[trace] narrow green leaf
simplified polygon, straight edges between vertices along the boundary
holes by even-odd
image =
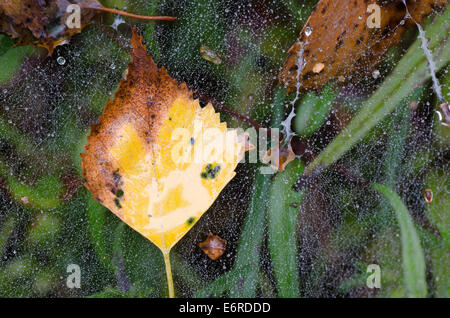
[[[425,209],[426,209],[427,217],[430,221],[439,231],[442,236],[444,242],[447,249],[450,249],[450,199],[448,195],[448,192],[450,188],[450,174],[448,170],[436,170],[429,173],[426,179],[426,186],[432,193],[432,199],[431,203],[427,203]]]
[[[399,224],[401,234],[402,252],[402,258],[405,284],[407,288],[410,297],[427,297],[427,292],[426,273],[425,258],[421,243],[413,221],[406,207],[399,196],[392,189],[380,184],[375,184],[371,186],[376,190],[383,194],[385,198],[389,201],[395,212],[398,224]]]
[[[271,175],[266,175],[258,173],[256,177],[254,190],[249,207],[248,213],[244,225],[240,241],[235,264],[235,272],[237,276],[242,276],[245,280],[244,289],[236,289],[236,294],[231,296],[238,297],[256,297],[257,274],[260,268],[260,249],[264,236],[266,220],[265,218],[267,205],[267,196],[269,192],[270,186]],[[249,275],[243,275],[242,269]],[[250,273],[255,273],[255,275],[250,275]]]
[[[102,264],[108,269],[113,270],[113,266],[111,262],[111,253],[107,247],[105,236],[105,213],[111,213],[102,205],[94,200],[90,199],[88,203],[87,211],[87,215],[89,226],[90,233],[93,245],[99,259]]]
[[[413,100],[418,100],[424,90],[420,88],[413,93],[410,98],[407,98],[400,104],[397,112],[393,118],[392,123],[394,126],[391,130],[389,142],[387,147],[384,167],[385,171],[385,179],[384,184],[390,187],[395,188],[403,157],[404,147],[409,127],[410,119],[410,111],[407,105]],[[399,123],[398,127],[395,127],[397,123]]]
[[[199,290],[195,293],[194,297],[202,298],[209,297],[219,297],[223,294],[228,290],[229,290],[232,285],[236,283],[230,276],[231,276],[233,270],[229,272],[220,276],[203,288]]]
[[[297,159],[287,166],[286,170],[276,175],[272,184],[270,192],[268,213],[269,235],[269,249],[276,282],[280,297],[300,297],[298,265],[297,258],[298,251],[296,229],[297,231],[297,219],[299,211],[299,205],[305,193],[294,191],[292,187],[302,172],[304,167],[301,161]]]
[[[427,261],[429,261],[430,265],[431,280],[432,288],[430,288],[431,297],[448,298],[450,290],[450,277],[448,274],[448,270],[450,267],[450,258],[448,254],[448,249],[442,239],[432,234],[428,230],[418,225],[418,233],[424,246],[423,245]]]
[[[314,92],[309,92],[297,108],[294,125],[296,131],[300,136],[307,137],[309,136],[322,126],[328,115],[332,107],[332,103],[337,94],[337,91],[333,89],[332,85],[327,85],[318,97]]]
[[[11,48],[4,53],[4,54],[0,56],[0,65],[2,66],[0,70],[0,85],[4,84],[9,81],[12,77],[19,69],[24,59],[28,56],[33,52],[34,52],[35,48],[28,46],[23,46],[21,47]]]
[[[274,104],[272,114],[272,127],[275,128],[281,128],[281,123],[283,120],[285,115],[284,110],[284,104],[287,96],[287,92],[286,91],[283,87],[280,87],[276,89],[274,96]]]

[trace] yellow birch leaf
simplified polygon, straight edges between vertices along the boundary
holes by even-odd
[[[82,156],[82,172],[86,181],[85,185],[92,193],[94,198],[105,206],[127,224],[159,247],[167,260],[170,249],[187,233],[213,203],[222,190],[235,175],[234,171],[238,163],[243,157],[245,145],[237,135],[237,130],[228,130],[226,124],[221,122],[219,114],[215,112],[211,103],[202,108],[184,83],[180,85],[168,75],[164,68],[159,69],[147,53],[141,37],[133,30],[132,42],[133,50],[126,81],[121,82],[113,100],[108,101],[98,124],[93,126]]]

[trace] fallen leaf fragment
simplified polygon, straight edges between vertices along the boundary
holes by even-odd
[[[103,7],[98,0],[2,0],[0,3],[0,32],[18,40],[17,45],[32,45],[45,47],[51,55],[56,46],[67,43],[72,36],[78,33],[91,22],[92,19],[101,11],[109,12],[119,14],[124,14],[131,17],[157,20],[173,20],[176,18],[168,17],[149,17],[134,15],[118,10]],[[75,11],[72,11],[73,5],[77,5],[80,10],[80,27],[68,27],[68,21],[73,21],[72,17]]]
[[[14,1],[0,1],[0,32],[18,39],[17,45],[31,45],[42,46],[48,49],[50,55],[56,46],[66,43],[69,38],[80,31],[90,22],[97,12],[92,10],[81,10],[80,19],[80,28],[68,28],[65,23],[70,14],[66,12],[66,7],[72,3],[62,0],[41,1],[31,0],[18,0]],[[82,2],[91,6],[101,6],[96,0],[84,0],[82,1],[71,1],[77,4]]]
[[[432,203],[433,197],[433,193],[431,189],[425,189],[424,193],[424,197],[427,203],[430,204]]]
[[[268,164],[276,171],[280,172],[284,171],[287,164],[295,159],[295,154],[292,149],[291,142],[290,142],[285,145],[279,148],[271,147],[265,154],[262,160],[263,163]],[[276,159],[278,155],[278,161]]]
[[[203,58],[208,61],[218,65],[222,63],[222,58],[219,53],[218,53],[212,49],[206,46],[202,45],[199,50],[200,50],[200,53]]]
[[[206,255],[212,260],[216,260],[222,256],[226,249],[226,240],[225,240],[218,236],[213,234],[214,233],[209,232],[209,234],[206,240],[200,243],[199,242],[199,246]]]
[[[319,89],[331,80],[337,79],[341,82],[345,78],[354,73],[365,74],[370,74],[372,69],[381,62],[384,54],[390,47],[399,43],[405,30],[416,21],[421,24],[430,13],[443,7],[447,4],[447,0],[415,0],[405,1],[412,18],[405,19],[406,11],[402,0],[395,0],[387,1],[379,0],[371,2],[380,6],[381,10],[380,28],[375,27],[370,28],[367,22],[372,13],[368,8],[369,3],[365,0],[320,0],[303,28],[299,37],[289,50],[287,58],[279,75],[279,82],[284,84],[289,92],[296,90],[298,85],[300,89]],[[318,71],[322,62],[327,67]]]

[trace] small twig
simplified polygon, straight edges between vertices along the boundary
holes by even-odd
[[[151,21],[151,20],[164,21],[176,21],[177,19],[176,17],[166,16],[144,16],[130,13],[120,10],[111,8],[101,7],[102,6],[97,7],[93,7],[85,5],[81,5],[81,8],[86,9],[101,11],[110,13],[117,14],[128,17],[137,19]]]

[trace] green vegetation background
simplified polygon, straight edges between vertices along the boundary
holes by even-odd
[[[143,23],[130,19],[116,31],[105,32],[115,17],[105,13],[97,25],[90,25],[66,45],[57,48],[52,58],[34,47],[13,47],[13,40],[0,35],[0,297],[164,297],[167,292],[162,256],[156,247],[131,229],[94,200],[82,185],[80,158],[89,130],[116,89],[129,60],[129,53],[117,43],[129,43],[130,25],[137,25],[157,63],[166,67],[170,74],[194,89],[261,123],[277,128],[290,111],[288,102],[293,99],[276,86],[275,78],[316,1],[276,0],[264,1],[198,0],[193,1],[145,0],[104,0],[104,6],[124,8],[136,14],[178,16],[179,22]],[[381,78],[374,79],[371,74],[344,90],[328,85],[322,92],[310,92],[301,96],[294,125],[295,130],[320,155],[307,169],[329,166],[335,162],[354,172],[372,186],[363,186],[350,182],[331,169],[325,171],[304,190],[297,192],[291,188],[306,168],[298,158],[282,174],[262,175],[254,165],[240,165],[237,176],[192,231],[174,248],[172,261],[177,296],[292,297],[376,297],[447,297],[449,290],[449,173],[448,164],[449,128],[438,123],[434,111],[439,104],[428,81],[427,64],[414,29],[405,37],[402,48],[393,48],[380,68]],[[440,53],[437,64],[445,98],[449,92],[448,9],[437,20],[430,19],[426,29],[432,51]],[[197,247],[210,231],[228,240],[228,251],[217,261],[210,261]],[[366,287],[368,264],[380,264],[382,289],[374,290]],[[71,263],[81,267],[81,289],[70,289],[66,287],[67,267]],[[217,65],[202,58],[198,50],[203,44],[221,54],[224,63]],[[221,114],[231,127],[248,127],[227,114]],[[433,189],[433,202],[429,204],[424,201],[424,189]],[[335,139],[346,117],[355,118]],[[408,106],[411,101],[419,101],[419,109],[411,110]]]

